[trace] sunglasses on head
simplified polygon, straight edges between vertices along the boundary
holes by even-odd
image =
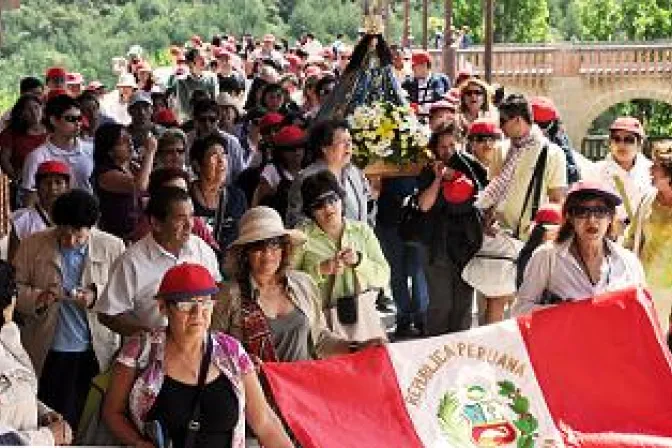
[[[192,313],[200,305],[204,311],[212,311],[214,307],[214,300],[208,299],[203,300],[194,300],[188,301],[170,302],[178,311],[186,313]]]
[[[250,251],[255,252],[259,252],[264,251],[269,249],[273,250],[277,250],[282,248],[283,244],[283,237],[274,237],[267,239],[261,240],[250,243],[247,246]]]
[[[496,137],[492,135],[476,134],[478,135],[474,135],[470,136],[470,140],[474,142],[480,143],[487,142],[493,142],[497,140],[497,137]]]
[[[341,199],[339,195],[335,192],[330,192],[323,195],[318,198],[312,203],[310,208],[313,210],[317,210],[329,205],[335,204],[337,202]]]
[[[69,123],[78,123],[82,121],[82,116],[80,115],[63,115],[62,118],[65,121]]]
[[[570,215],[576,218],[587,219],[592,216],[599,219],[610,217],[613,213],[610,207],[600,205],[596,206],[588,206],[578,205],[571,208]]]
[[[612,141],[619,144],[622,143],[629,145],[635,144],[637,142],[637,138],[635,136],[629,135],[623,137],[616,135],[614,135],[610,137]]]

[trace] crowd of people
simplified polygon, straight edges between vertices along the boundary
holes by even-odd
[[[643,153],[645,130],[637,117],[619,117],[610,125],[609,155],[593,164],[574,149],[563,130],[561,117],[550,99],[506,93],[464,69],[453,79],[435,70],[431,54],[392,46],[392,72],[401,91],[431,131],[430,156],[418,176],[371,177],[352,161],[355,150],[348,122],[315,117],[346,71],[368,68],[348,65],[352,50],[342,39],[324,48],[309,32],[295,47],[279,44],[270,33],[259,40],[216,35],[208,44],[196,35],[184,46],[172,47],[173,64],[164,77],[143,58],[142,49],[133,46],[119,69],[119,81],[113,90],[58,66],[47,69],[44,80],[28,76],[19,83],[20,96],[6,116],[0,136],[0,166],[10,182],[11,228],[7,262],[0,262],[0,305],[4,309],[0,340],[0,426],[7,429],[0,439],[18,444],[63,445],[86,441],[80,420],[93,378],[107,372],[111,377],[101,412],[103,422],[117,444],[137,446],[247,446],[253,437],[264,447],[290,447],[294,444],[261,385],[258,366],[268,361],[292,362],[348,354],[391,341],[447,334],[629,286],[649,286],[660,313],[668,313],[672,291],[672,148],[659,148],[648,157]],[[397,313],[394,329],[386,328],[379,315],[390,295]],[[473,302],[478,303],[478,324],[473,320]]]

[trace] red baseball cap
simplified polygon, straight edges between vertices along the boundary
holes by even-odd
[[[558,110],[550,98],[541,96],[537,96],[530,99],[530,103],[533,114],[533,120],[537,123],[546,123],[558,120],[560,117]]]
[[[552,203],[548,203],[540,206],[534,218],[534,223],[537,225],[543,224],[548,225],[552,225],[557,226],[562,224],[562,208],[560,204]]]
[[[282,128],[274,135],[273,142],[276,146],[289,147],[296,147],[301,146],[305,144],[306,138],[306,134],[304,130],[299,127],[295,125],[289,125]]]
[[[469,128],[468,135],[486,135],[501,136],[501,131],[498,125],[494,120],[485,118],[480,118],[472,122]]]
[[[208,296],[217,293],[219,289],[209,271],[204,267],[198,264],[190,263],[184,263],[175,266],[166,271],[159,286],[159,290],[155,297],[158,299],[163,299],[171,301],[188,301],[195,297]]]
[[[57,78],[63,78],[65,79],[67,74],[65,69],[61,67],[50,67],[46,72],[45,77],[46,79]]]
[[[474,195],[475,189],[473,181],[467,177],[463,172],[456,171],[451,180],[444,181],[442,187],[444,199],[449,203],[454,204],[461,204],[471,199]]]
[[[427,51],[417,51],[412,54],[411,62],[413,66],[421,64],[431,64],[432,59],[430,55]]]
[[[35,178],[37,179],[43,176],[55,174],[64,176],[70,179],[71,174],[68,165],[63,162],[54,160],[51,160],[40,163],[35,174]]]
[[[635,134],[642,138],[645,136],[645,132],[641,123],[637,118],[625,116],[626,117],[619,117],[612,123],[610,127],[610,131],[621,130]]]
[[[154,117],[154,121],[158,124],[169,127],[178,126],[179,124],[175,115],[172,110],[167,108],[163,108],[157,112]]]
[[[260,130],[263,131],[268,128],[274,126],[280,125],[285,119],[284,115],[276,112],[269,112],[264,115],[261,119],[259,123]]]

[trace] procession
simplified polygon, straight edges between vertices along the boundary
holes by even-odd
[[[389,39],[379,2],[365,3],[361,26],[326,44],[308,29],[294,44],[285,36],[220,33],[171,44],[161,62],[135,41],[108,66],[115,85],[82,76],[86,68],[55,64],[18,79],[12,108],[0,112],[0,254],[0,445],[85,446],[283,448],[672,447],[672,139],[649,138],[650,118],[624,114],[609,119],[602,153],[587,152],[553,98],[527,92],[494,76],[499,67],[454,56],[474,45],[469,27],[446,29],[433,50]]]

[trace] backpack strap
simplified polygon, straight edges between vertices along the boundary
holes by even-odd
[[[532,196],[532,203],[531,214],[532,218],[535,216],[540,204],[542,186],[543,184],[543,175],[547,163],[548,143],[546,142],[542,148],[538,158],[526,193],[524,202],[521,210],[520,217],[517,223],[513,236],[516,238],[520,237],[521,224],[531,198]]]

